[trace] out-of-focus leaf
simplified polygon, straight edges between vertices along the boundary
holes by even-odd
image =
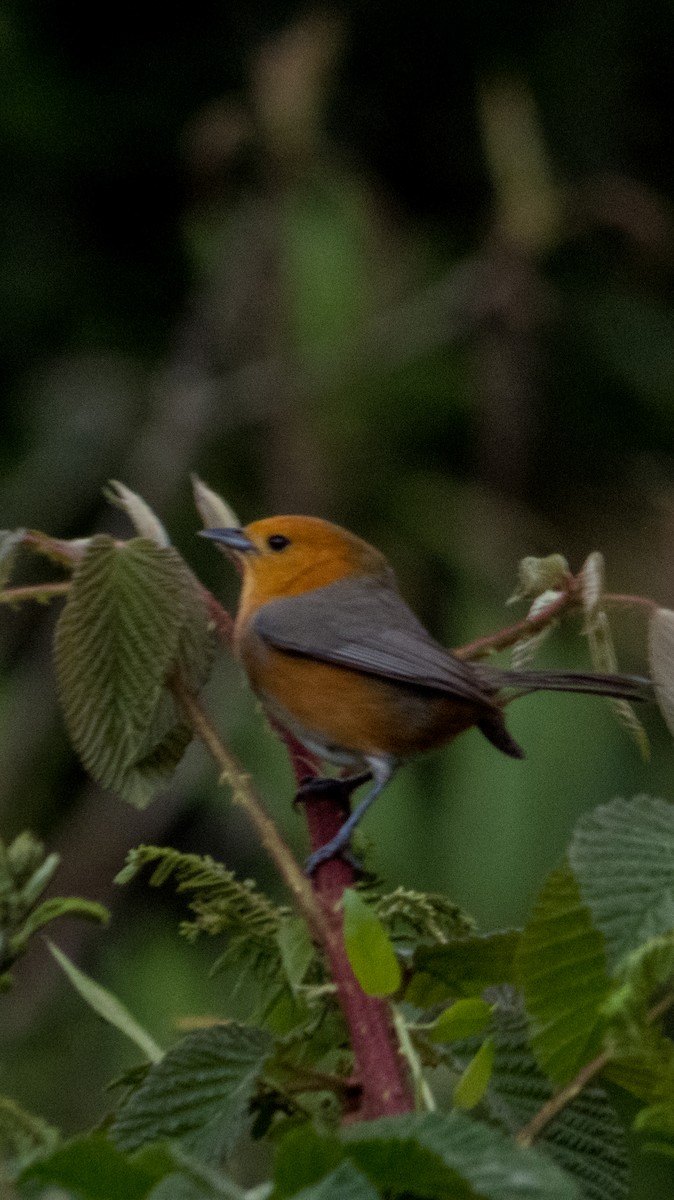
[[[205,529],[230,528],[241,528],[241,523],[235,512],[223,498],[211,489],[194,473],[191,478],[195,503]]]
[[[523,599],[534,598],[552,590],[558,594],[569,574],[569,566],[565,558],[559,554],[554,554],[541,558],[530,556],[521,559],[518,568],[518,582],[515,590],[508,600],[507,604],[512,604]]]
[[[483,1098],[487,1090],[490,1080],[494,1062],[495,1048],[493,1040],[489,1038],[484,1041],[479,1049],[466,1066],[454,1089],[453,1096],[453,1102],[456,1108],[469,1110],[475,1107]]]
[[[479,998],[458,1000],[440,1014],[429,1031],[429,1036],[434,1042],[445,1043],[464,1039],[480,1033],[488,1027],[492,1016],[493,1006]]]
[[[59,1143],[59,1132],[40,1118],[28,1113],[12,1099],[0,1095],[0,1162],[13,1177],[37,1158],[50,1152]]]
[[[159,1155],[152,1160],[139,1158],[133,1161],[112,1144],[102,1133],[96,1133],[78,1137],[54,1150],[49,1156],[29,1166],[20,1177],[20,1184],[50,1189],[67,1189],[67,1194],[76,1196],[80,1200],[142,1200],[154,1183],[169,1166],[168,1161],[163,1164]]]
[[[120,482],[111,479],[108,498],[125,512],[131,521],[138,536],[152,541],[160,547],[167,547],[171,544],[169,537],[163,525],[144,499]]]
[[[668,609],[660,608],[652,615],[649,625],[649,663],[659,707],[670,732],[674,734],[674,612]]]
[[[0,530],[0,588],[4,587],[11,577],[17,550],[21,543],[25,530]]]
[[[517,931],[511,930],[454,939],[443,945],[418,947],[413,956],[409,981],[403,999],[421,1009],[455,998],[478,996],[488,987],[514,981],[514,959],[521,934]]]
[[[135,1019],[113,993],[98,984],[73,964],[67,956],[53,943],[48,942],[50,951],[80,995],[98,1015],[134,1042],[147,1058],[153,1063],[157,1063],[163,1058],[163,1052],[151,1036]]]
[[[388,996],[398,991],[402,978],[400,966],[388,934],[373,908],[367,904],[355,889],[346,889],[343,896],[344,922],[344,940],[348,958],[353,971],[364,992],[373,996]]]

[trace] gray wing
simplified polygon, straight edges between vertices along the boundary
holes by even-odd
[[[477,704],[489,704],[494,690],[485,685],[472,665],[456,658],[432,638],[406,604],[394,586],[382,585],[382,580],[344,579],[293,597],[270,601],[260,608],[253,620],[253,628],[264,641],[275,648],[380,677],[438,690]]]

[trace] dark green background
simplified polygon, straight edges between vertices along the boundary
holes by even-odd
[[[612,590],[641,592],[671,605],[674,520],[674,155],[672,137],[674,5],[670,0],[589,0],[541,5],[466,0],[452,5],[357,3],[321,7],[196,1],[173,12],[140,2],[103,7],[5,0],[0,22],[0,526],[30,525],[64,537],[129,527],[101,498],[107,479],[118,478],[147,498],[200,576],[233,606],[236,582],[210,547],[197,542],[188,473],[196,470],[248,520],[280,511],[312,512],[347,524],[389,554],[407,598],[440,639],[454,645],[496,628],[525,610],[504,609],[521,556],[561,551],[576,569],[591,550],[604,550]],[[140,885],[117,895],[109,884],[128,848],[143,839],[209,852],[275,888],[244,819],[216,792],[214,768],[193,749],[169,794],[140,816],[91,786],[71,756],[57,708],[49,645],[56,607],[1,614],[0,834],[7,838],[29,825],[64,855],[57,885],[114,904],[110,931],[58,930],[58,940],[100,979],[114,987],[161,1039],[170,1037],[181,1016],[246,1009],[227,978],[204,983],[203,968],[217,948],[193,949],[174,938],[178,904]],[[522,764],[501,757],[477,734],[401,772],[365,825],[372,861],[388,883],[445,890],[490,929],[522,920],[548,868],[558,861],[577,813],[615,795],[643,790],[671,796],[672,752],[661,726],[649,716],[654,756],[646,765],[600,701],[542,696],[521,701],[509,723],[528,753]],[[39,943],[16,974],[16,991],[3,1001],[0,1086],[69,1131],[106,1111],[101,1086],[131,1055],[68,994]],[[222,663],[210,691],[220,724],[300,854],[304,852],[301,818],[291,810],[289,768],[232,666]],[[628,615],[615,625],[622,666],[644,669],[644,623]],[[569,667],[584,660],[576,626],[555,636],[542,660]]]

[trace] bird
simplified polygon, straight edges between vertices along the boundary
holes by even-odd
[[[620,674],[510,670],[459,658],[434,639],[402,598],[392,566],[379,550],[348,530],[317,517],[292,515],[259,519],[243,527],[205,529],[202,534],[224,548],[237,565],[243,578],[234,628],[234,650],[266,714],[322,760],[354,772],[343,780],[357,785],[370,778],[372,786],[335,835],[306,860],[308,875],[334,856],[346,855],[354,829],[400,765],[418,754],[443,745],[474,725],[500,752],[521,759],[525,753],[507,729],[503,709],[510,688],[518,695],[540,690],[590,693],[628,700],[648,699],[651,686],[648,679]]]

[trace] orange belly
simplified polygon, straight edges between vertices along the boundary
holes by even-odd
[[[325,756],[340,761],[338,754],[345,751],[356,759],[364,755],[386,756],[402,759],[444,744],[479,721],[491,710],[490,706],[474,704],[431,689],[388,680],[276,650],[249,636],[238,649],[253,689],[270,712],[300,738],[318,747]]]

